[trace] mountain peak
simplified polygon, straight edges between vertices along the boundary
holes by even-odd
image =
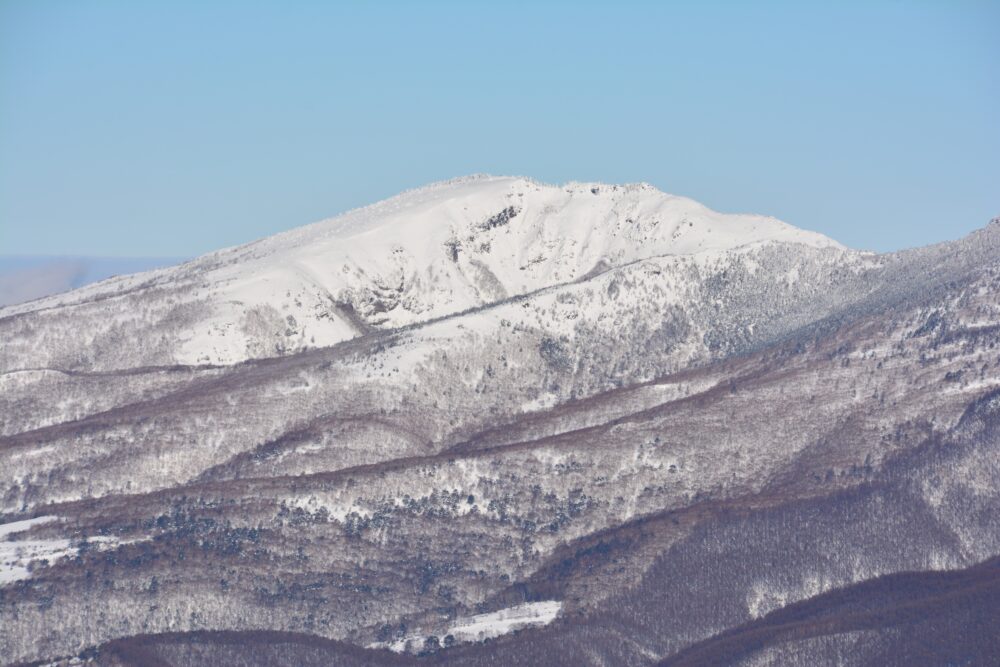
[[[604,271],[658,258],[684,258],[697,263],[717,262],[725,255],[772,244],[847,252],[842,246],[822,235],[801,230],[768,216],[718,213],[688,198],[667,194],[646,183],[621,185],[584,182],[549,185],[529,178],[480,174],[433,183],[329,219],[240,246],[211,253],[179,267],[117,279],[18,307],[14,313],[107,298],[136,289],[176,290],[190,313],[197,307],[199,314],[184,330],[187,338],[173,360],[182,363],[230,363],[257,356],[270,356],[304,345],[327,345],[353,338],[374,328],[389,329],[438,318],[587,278]],[[258,329],[273,332],[275,341],[260,347]]]
[[[819,246],[840,246],[834,241],[821,235],[796,229],[771,217],[752,215],[718,213],[691,199],[665,193],[648,183],[616,184],[571,181],[562,185],[547,184],[527,177],[477,174],[432,183],[322,221],[265,239],[264,243],[304,243],[328,236],[343,238],[359,235],[378,228],[428,226],[474,227],[488,217],[510,206],[525,211],[519,223],[529,218],[559,218],[564,211],[574,215],[570,236],[585,233],[586,228],[597,229],[620,221],[633,225],[648,222],[678,226],[686,216],[710,219],[726,234],[700,248],[682,243],[660,249],[671,254],[696,252],[710,247],[720,249],[765,240],[781,240]]]

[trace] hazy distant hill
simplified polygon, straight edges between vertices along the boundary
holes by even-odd
[[[0,306],[16,304],[67,291],[117,275],[136,273],[179,263],[184,260],[169,258],[120,258],[0,256]]]

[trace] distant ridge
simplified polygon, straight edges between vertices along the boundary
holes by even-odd
[[[136,273],[169,266],[184,261],[180,258],[142,257],[32,256],[0,256],[0,306],[14,305],[75,289],[115,276]]]

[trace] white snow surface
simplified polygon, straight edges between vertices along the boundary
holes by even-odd
[[[28,530],[33,526],[51,522],[57,520],[58,517],[52,516],[41,516],[35,518],[0,524],[0,539],[5,539],[10,535]]]
[[[9,536],[28,530],[34,526],[57,520],[56,516],[43,516],[32,519],[0,524],[0,587],[31,576],[28,566],[32,561],[44,559],[54,560],[77,552],[71,548],[69,539],[39,540],[11,540]]]
[[[544,601],[522,604],[495,612],[477,615],[459,620],[449,628],[448,634],[453,635],[458,642],[481,641],[488,638],[494,638],[525,627],[546,625],[554,620],[561,609],[562,603],[558,601]]]
[[[551,600],[538,602],[525,603],[496,611],[457,619],[438,634],[439,641],[450,634],[456,643],[464,643],[477,642],[495,638],[524,628],[544,626],[552,622],[558,615],[562,607],[562,601]],[[424,641],[434,633],[419,633],[389,642],[372,643],[368,648],[386,648],[398,653],[417,652],[424,648]]]
[[[64,557],[72,557],[79,553],[81,538],[72,539],[64,538],[42,539],[16,539],[12,537],[36,526],[58,521],[60,517],[50,515],[0,524],[0,587],[22,580],[30,578],[32,574],[31,567],[33,563],[52,564]],[[125,544],[139,540],[121,541],[114,537],[102,536],[92,536],[86,540],[94,547],[103,551],[117,548],[120,544]]]
[[[582,278],[605,269],[653,257],[676,255],[711,256],[753,244],[784,243],[840,248],[839,244],[820,234],[800,230],[771,217],[717,213],[690,199],[666,194],[647,184],[615,185],[576,182],[556,187],[517,177],[474,176],[433,184],[339,216],[245,245],[212,253],[181,266],[105,281],[72,292],[0,310],[2,316],[80,303],[104,295],[121,294],[141,286],[185,286],[183,297],[208,305],[208,313],[188,328],[174,355],[177,363],[234,363],[256,356],[269,356],[269,350],[254,350],[254,330],[279,331],[291,349],[332,344],[355,337],[369,328],[392,328],[439,317]]]

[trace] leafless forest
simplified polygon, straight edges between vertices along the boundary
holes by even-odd
[[[0,311],[0,655],[2,664],[198,665],[992,665],[1000,656],[1000,222],[955,242],[883,256],[782,238],[702,252],[606,253],[600,261],[549,266],[571,251],[530,237],[521,246],[536,249],[510,265],[511,276],[549,268],[539,281],[514,284],[501,272],[505,238],[550,216],[519,180],[498,196],[473,192],[478,208],[415,270],[406,258],[332,292],[311,278],[268,303],[224,302],[239,314],[223,322],[220,295],[237,279],[217,271],[271,254],[262,244]],[[607,197],[630,249],[659,233],[671,243],[703,222],[691,215],[648,214],[644,189],[560,194],[587,202]],[[425,308],[447,279],[470,290],[450,311]],[[207,322],[220,332],[200,358],[184,335]]]

